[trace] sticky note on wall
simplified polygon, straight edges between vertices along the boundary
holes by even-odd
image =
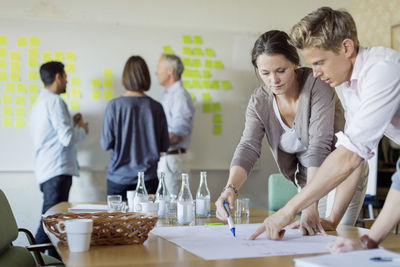
[[[16,116],[19,117],[25,117],[26,112],[25,109],[26,108],[21,107],[17,107],[16,110]]]
[[[113,91],[111,90],[104,90],[104,99],[107,100],[112,100],[114,97]]]
[[[31,105],[33,105],[37,99],[38,96],[36,95],[32,95],[29,97],[29,101]]]
[[[35,58],[39,56],[39,53],[37,48],[29,48],[28,51],[28,58],[30,58],[35,57]]]
[[[15,121],[15,128],[24,128],[25,126],[25,119],[21,118],[17,118]]]
[[[2,104],[9,105],[11,105],[13,103],[12,99],[13,101],[12,95],[3,95],[2,98]]]
[[[0,44],[1,46],[5,46],[7,44],[7,40],[6,36],[0,36]]]
[[[193,55],[199,56],[203,55],[202,50],[200,47],[196,47],[194,48],[193,49]]]
[[[0,48],[0,58],[5,58],[7,55],[7,49],[5,48]]]
[[[26,97],[24,96],[16,96],[16,105],[22,105],[22,106],[26,104]]]
[[[13,111],[12,107],[3,107],[2,110],[2,116],[11,116],[13,115]]]
[[[211,94],[209,93],[203,93],[202,96],[202,101],[205,102],[209,102],[213,99],[211,99]]]
[[[185,55],[192,55],[192,52],[190,47],[183,47],[182,49],[182,53]]]
[[[101,98],[101,91],[98,89],[94,89],[96,90],[92,90],[92,94],[90,95],[92,95],[92,99],[96,100],[100,100]]]
[[[190,44],[192,43],[192,39],[190,35],[183,35],[182,40],[184,44]]]
[[[163,46],[163,53],[166,54],[173,54],[173,50],[172,50],[171,46]]]
[[[69,61],[75,61],[76,59],[75,52],[67,51],[66,54],[66,60]]]
[[[211,107],[212,112],[220,112],[221,110],[221,106],[219,102],[215,102],[217,103],[213,103],[212,102]]]
[[[42,62],[47,62],[52,61],[52,56],[51,52],[42,52]]]
[[[65,59],[64,52],[62,51],[55,51],[54,54],[54,59],[57,61],[64,61]]]
[[[20,75],[20,73],[18,72],[11,72],[10,75],[10,81],[15,82],[19,82],[21,80]]]
[[[231,87],[231,86],[230,82],[225,80],[226,81],[221,81],[221,85],[222,89],[230,89]]]
[[[111,79],[104,79],[104,88],[111,89],[109,88],[113,88],[113,80]]]
[[[69,104],[71,110],[78,110],[80,109],[80,105],[79,101],[75,100],[71,100]]]
[[[103,74],[104,78],[112,78],[113,74],[112,69],[108,68],[107,68],[103,70]]]
[[[209,48],[205,48],[205,55],[208,57],[213,57],[214,56],[214,52],[213,49]]]
[[[91,82],[92,88],[97,88],[95,89],[100,88],[101,88],[101,80],[99,79],[92,79]]]
[[[20,47],[26,47],[28,42],[27,43],[27,38],[25,37],[18,37],[17,40],[17,46]]]
[[[3,115],[2,120],[2,127],[12,127],[12,118],[8,117],[4,117]]]
[[[32,46],[37,46],[35,47],[39,46],[40,42],[40,41],[39,37],[33,36],[35,37],[30,37],[29,42],[31,47]]]
[[[222,123],[222,115],[220,114],[213,114],[213,123]]]
[[[38,84],[29,84],[28,87],[29,93],[39,93],[39,88]]]
[[[222,61],[216,60],[215,60],[213,65],[214,67],[214,68],[218,69],[222,69],[223,68],[223,64]]]
[[[28,80],[33,81],[37,81],[38,79],[38,72],[36,71],[29,71],[28,76]]]
[[[65,72],[68,73],[74,73],[75,71],[75,64],[65,64]]]
[[[201,88],[201,84],[199,80],[193,80],[192,83],[193,88]]]
[[[6,60],[2,59],[0,59],[0,69],[6,69],[7,67]]]
[[[14,93],[15,91],[15,85],[12,83],[6,83],[5,86],[5,92],[8,93]]]
[[[0,81],[8,81],[8,77],[7,72],[0,72]]]
[[[73,86],[80,86],[81,84],[80,78],[78,77],[73,77],[71,80],[72,87]]]
[[[16,51],[12,51],[11,50],[10,55],[11,60],[20,61],[20,52]]]
[[[81,98],[81,90],[76,88],[72,89],[71,90],[71,97],[74,98]]]
[[[189,80],[183,80],[183,84],[184,88],[188,89],[192,88],[191,81]]]
[[[213,134],[216,135],[222,135],[222,125],[214,125],[213,128]]]
[[[196,35],[196,36],[193,37],[193,43],[196,44],[203,44],[203,41],[201,36]]]
[[[206,103],[202,105],[202,110],[204,113],[208,113],[211,112],[211,105],[208,103]]]
[[[26,84],[22,83],[18,83],[17,86],[17,93],[26,93]]]

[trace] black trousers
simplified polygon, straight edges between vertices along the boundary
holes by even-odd
[[[48,209],[57,204],[64,201],[68,201],[69,192],[72,184],[72,175],[60,175],[52,178],[47,181],[40,184],[40,189],[43,194],[43,199],[42,214],[44,214]],[[49,237],[45,233],[43,228],[42,221],[40,221],[39,227],[35,236],[36,242],[40,244],[43,243],[50,243]],[[49,250],[49,255],[59,258],[59,256],[55,250]]]
[[[124,184],[118,184],[111,181],[107,179],[107,195],[121,195],[123,200],[125,201],[127,200],[126,196],[126,192],[129,190],[136,190],[137,184],[138,183],[126,185]],[[150,194],[155,194],[158,186],[158,179],[151,179],[147,181],[145,181],[145,183],[146,189],[149,195]]]

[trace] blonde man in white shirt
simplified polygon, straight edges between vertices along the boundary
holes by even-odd
[[[315,77],[319,77],[331,86],[336,88],[345,110],[346,125],[344,132],[337,132],[337,149],[328,156],[315,175],[313,183],[308,185],[279,211],[266,219],[261,227],[253,234],[253,239],[265,231],[268,239],[282,239],[284,234],[283,228],[293,220],[296,214],[325,195],[336,186],[346,186],[349,191],[348,197],[337,201],[349,202],[354,191],[354,184],[349,184],[346,178],[364,161],[372,157],[373,153],[383,135],[400,145],[400,53],[383,47],[363,48],[359,46],[354,20],[348,12],[324,7],[309,14],[292,28],[291,36],[294,44],[301,52],[307,62],[312,66]],[[400,203],[400,167],[398,162],[398,170],[393,177],[392,187],[388,195],[383,209],[368,235],[361,236],[361,240],[340,239],[329,246],[332,252],[336,252],[375,247],[380,243],[400,220],[400,211],[397,207]]]

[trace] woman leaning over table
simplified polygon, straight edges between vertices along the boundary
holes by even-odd
[[[237,192],[246,179],[254,164],[260,156],[262,139],[266,136],[275,160],[282,174],[289,180],[301,188],[312,181],[313,176],[318,168],[334,147],[334,133],[343,129],[344,123],[344,116],[342,107],[334,91],[325,83],[318,78],[314,78],[312,69],[303,67],[299,69],[299,57],[295,48],[290,44],[288,35],[281,31],[270,31],[261,35],[256,41],[252,51],[252,64],[264,84],[255,90],[251,97],[247,108],[245,128],[232,160],[228,181],[216,203],[217,211],[217,217],[222,220],[227,220],[227,213],[223,206],[223,201],[228,201],[230,209],[234,208]],[[293,228],[299,226],[304,235],[313,235],[324,230],[334,230],[339,223],[354,225],[363,203],[367,183],[368,171],[368,165],[364,164],[356,171],[342,184],[337,189],[331,214],[325,219],[320,220],[318,210],[318,202],[303,211],[300,222],[293,224]],[[322,215],[326,212],[326,201],[321,201],[319,206]],[[347,184],[351,184],[358,184],[355,191]]]

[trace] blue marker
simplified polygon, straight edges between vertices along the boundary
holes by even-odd
[[[235,227],[232,217],[228,204],[228,202],[226,201],[224,201],[224,206],[229,216],[228,217],[228,222],[230,229],[230,230],[233,234],[234,238],[235,236]]]
[[[385,262],[400,261],[400,258],[384,257],[374,257],[370,258],[371,261],[380,262]]]

